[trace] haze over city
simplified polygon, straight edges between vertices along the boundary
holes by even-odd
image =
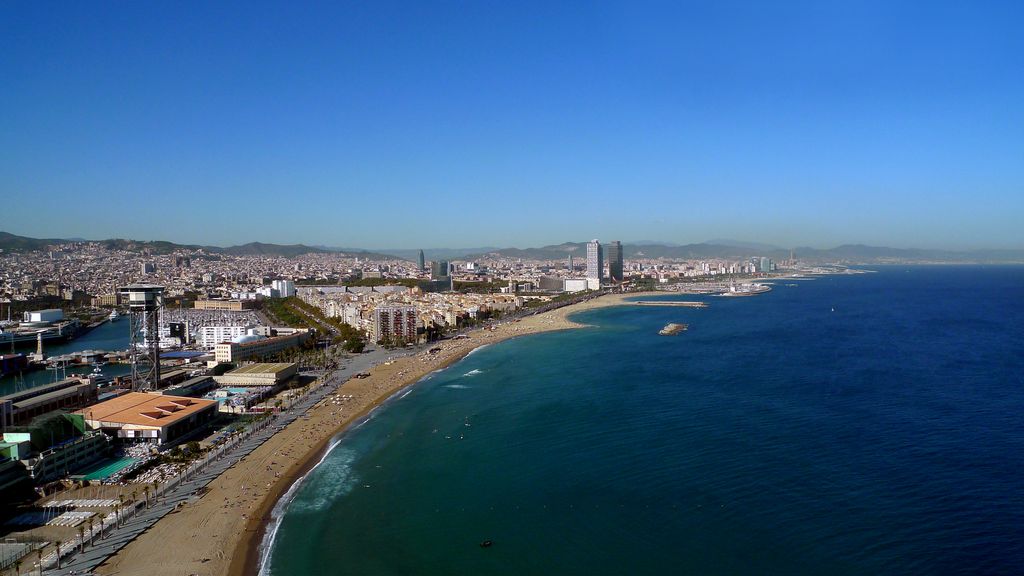
[[[32,237],[128,238],[226,246],[253,241],[375,248],[539,246],[594,237],[687,243],[725,237],[779,245],[829,247],[845,243],[952,249],[1024,247],[1018,224],[1024,211],[1024,97],[1022,7],[1017,2],[929,3],[927,9],[903,3],[597,3],[307,3],[297,7],[271,3],[63,4],[22,2],[0,6],[0,106],[7,110],[0,133],[1,230]]]

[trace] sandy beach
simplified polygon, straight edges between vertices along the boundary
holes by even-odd
[[[439,343],[440,352],[422,352],[372,368],[369,378],[349,380],[307,413],[307,417],[294,422],[211,483],[202,498],[165,517],[96,569],[97,574],[198,575],[251,575],[256,573],[258,548],[274,505],[290,486],[317,462],[333,437],[403,388],[415,383],[428,374],[454,363],[478,347],[529,334],[584,327],[568,319],[569,315],[586,310],[618,305],[626,298],[646,295],[641,293],[607,295],[499,326],[494,330],[473,330],[466,339],[449,340]]]

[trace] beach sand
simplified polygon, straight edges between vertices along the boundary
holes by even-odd
[[[428,374],[454,363],[476,348],[523,335],[583,327],[568,319],[569,315],[585,310],[618,305],[627,297],[646,296],[642,293],[607,295],[501,325],[494,331],[480,329],[469,332],[467,339],[441,341],[438,353],[423,352],[374,367],[366,379],[351,379],[307,413],[309,417],[297,420],[275,435],[244,459],[211,482],[202,498],[166,516],[95,570],[98,575],[143,574],[155,576],[208,575],[252,575],[256,573],[258,548],[275,502],[317,462],[333,437],[401,389],[418,381]]]

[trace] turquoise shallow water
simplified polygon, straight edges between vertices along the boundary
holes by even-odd
[[[280,526],[269,569],[276,576],[307,574],[1015,574],[1024,561],[1024,422],[1024,365],[1024,267],[892,267],[871,275],[824,278],[748,299],[709,298],[709,309],[616,307],[578,316],[596,328],[531,336],[485,348],[409,390],[350,433],[296,491]],[[672,321],[687,322],[691,330],[674,337],[656,336],[657,329]]]

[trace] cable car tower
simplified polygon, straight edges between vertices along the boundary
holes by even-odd
[[[120,289],[122,299],[127,301],[129,308],[130,348],[132,373],[132,389],[136,391],[143,390],[156,390],[160,383],[159,311],[163,304],[163,286],[148,284],[133,284]]]

